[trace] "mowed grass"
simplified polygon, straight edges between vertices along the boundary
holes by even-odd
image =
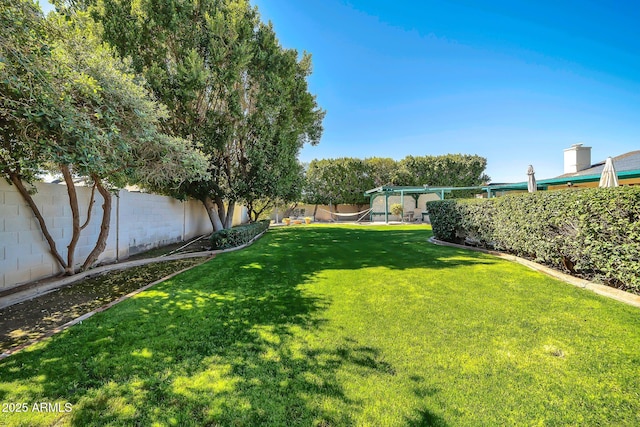
[[[248,249],[223,255],[157,286],[46,341],[0,362],[0,403],[28,403],[26,413],[0,413],[0,425],[166,425],[195,426],[318,425],[418,426],[439,425],[640,425],[640,310],[554,280],[524,267],[483,254],[428,244],[428,227],[298,226],[273,229]],[[36,412],[33,403],[73,404],[71,412]]]

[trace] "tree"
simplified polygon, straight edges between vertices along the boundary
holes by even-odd
[[[0,154],[0,171],[9,182],[15,185],[36,216],[52,254],[68,275],[76,272],[75,251],[81,232],[88,224],[93,203],[93,193],[85,223],[81,226],[78,201],[73,176],[83,176],[91,181],[104,200],[100,233],[94,248],[82,264],[81,270],[91,267],[106,247],[111,213],[111,191],[127,183],[138,183],[144,186],[169,189],[178,187],[186,180],[201,179],[207,175],[205,156],[189,148],[186,141],[159,133],[158,128],[159,121],[167,116],[166,108],[152,100],[138,77],[133,74],[129,64],[118,59],[111,48],[103,43],[92,20],[84,13],[65,17],[51,13],[46,20],[30,0],[19,0],[14,5],[2,7],[0,34],[0,94],[0,124],[2,143]],[[66,183],[72,215],[73,232],[64,259],[48,230],[46,222],[27,188],[43,170],[61,173]]]
[[[490,178],[483,172],[486,168],[486,159],[476,155],[449,154],[438,156],[408,156],[399,162],[399,171],[396,181],[396,185],[415,186],[430,185],[428,186],[447,186],[454,187],[475,186],[485,184]]]
[[[299,200],[303,182],[302,168],[297,159],[300,150],[305,141],[315,143],[319,140],[321,132],[320,121],[323,114],[318,111],[313,98],[308,94],[306,81],[311,69],[311,57],[305,54],[298,63],[296,51],[281,49],[271,26],[259,23],[256,33],[256,50],[247,68],[247,83],[249,95],[245,97],[248,105],[242,109],[249,125],[249,134],[254,135],[252,143],[246,148],[245,159],[245,167],[239,170],[237,181],[240,185],[239,200],[246,204],[255,221],[264,209],[272,208],[276,203],[286,203]]]
[[[389,158],[371,158],[363,160],[352,158],[324,159],[311,161],[306,172],[303,202],[311,204],[364,204],[368,201],[363,194],[368,190],[385,185],[408,186],[476,186],[489,182],[489,177],[484,174],[486,159],[476,155],[449,154],[442,156],[408,156],[399,162]],[[471,194],[467,191],[464,195]]]
[[[397,170],[398,166],[396,161],[390,158],[385,158],[373,157],[364,159],[364,162],[367,168],[368,175],[372,181],[372,187],[369,189],[392,184],[396,178]]]
[[[296,159],[300,149],[306,143],[317,144],[322,132],[323,111],[319,109],[313,96],[308,92],[306,79],[311,71],[310,55],[304,54],[299,60],[297,51],[284,49],[279,44],[271,26],[261,23],[256,9],[251,7],[247,0],[207,0],[179,2],[164,0],[132,2],[128,0],[79,0],[65,3],[74,8],[87,8],[95,19],[102,23],[106,40],[117,48],[121,56],[130,56],[137,71],[144,74],[154,94],[169,107],[172,115],[163,123],[167,132],[193,141],[210,157],[209,168],[213,179],[183,185],[178,193],[202,200],[215,230],[231,227],[235,202],[240,201],[252,206],[258,201],[285,199],[296,193],[296,182],[299,172]]]
[[[306,175],[306,185],[303,200],[307,203],[316,204],[363,204],[367,202],[364,192],[374,187],[372,178],[369,174],[369,168],[363,160],[352,158],[339,158],[337,159],[330,159],[314,160],[310,162]]]
[[[368,199],[364,196],[364,192],[374,187],[372,176],[369,175],[369,169],[364,161],[360,159],[350,158],[341,158],[335,160],[339,179],[337,182],[340,203],[345,204],[354,204],[359,205],[367,203]]]

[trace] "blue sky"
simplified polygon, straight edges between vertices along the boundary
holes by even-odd
[[[283,46],[307,51],[313,54],[314,71],[309,86],[326,112],[324,137],[318,146],[303,149],[302,160],[340,156],[401,158],[407,155],[435,155],[449,153],[475,153],[488,159],[487,172],[495,182],[525,180],[528,163],[534,165],[538,179],[557,176],[563,172],[563,149],[579,141],[592,148],[593,162],[640,148],[640,24],[640,5],[632,2],[564,2],[472,1],[276,0],[254,0],[264,20],[271,20]]]
[[[408,155],[436,155],[450,153],[478,154],[488,159],[487,172],[494,182],[524,181],[528,164],[534,165],[538,179],[553,177],[563,173],[563,150],[578,141],[592,147],[593,162],[640,148],[640,24],[640,6],[634,2],[574,1],[472,1],[278,0],[255,0],[264,21],[271,20],[283,46],[312,53],[314,72],[308,82],[321,107],[327,111],[321,144],[303,148],[301,160],[348,156],[362,158],[376,156],[400,159]]]

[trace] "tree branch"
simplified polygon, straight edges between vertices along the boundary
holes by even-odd
[[[72,213],[72,237],[68,246],[67,259],[67,266],[65,270],[65,274],[70,275],[74,275],[74,259],[76,246],[80,236],[79,213],[77,194],[71,173],[69,169],[68,165],[60,165],[60,169],[63,175],[67,187],[67,191],[69,198],[69,203]]]
[[[57,250],[55,242],[49,232],[43,217],[33,199],[17,174],[13,173],[9,173],[10,180],[16,187],[23,198],[29,206],[39,223],[42,232],[49,245],[51,253],[57,261],[66,271],[67,265],[61,255]]]
[[[106,243],[109,232],[111,212],[111,202],[112,198],[111,194],[102,184],[99,178],[95,174],[92,177],[99,192],[102,196],[104,201],[103,206],[103,214],[100,232],[95,246],[83,264],[81,268],[82,271],[86,270],[91,267],[106,247]]]
[[[87,217],[85,222],[80,228],[80,230],[84,230],[88,225],[90,221],[92,214],[92,209],[95,201],[94,194],[95,196],[96,183],[93,184],[90,201],[87,212]]]

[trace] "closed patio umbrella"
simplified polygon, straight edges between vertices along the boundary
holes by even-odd
[[[535,177],[535,172],[532,165],[529,165],[527,173],[528,175],[528,191],[531,193],[537,191],[537,185]]]
[[[608,157],[606,160],[599,183],[599,187],[603,188],[608,187],[615,187],[619,186],[617,176],[613,162],[612,158]]]

